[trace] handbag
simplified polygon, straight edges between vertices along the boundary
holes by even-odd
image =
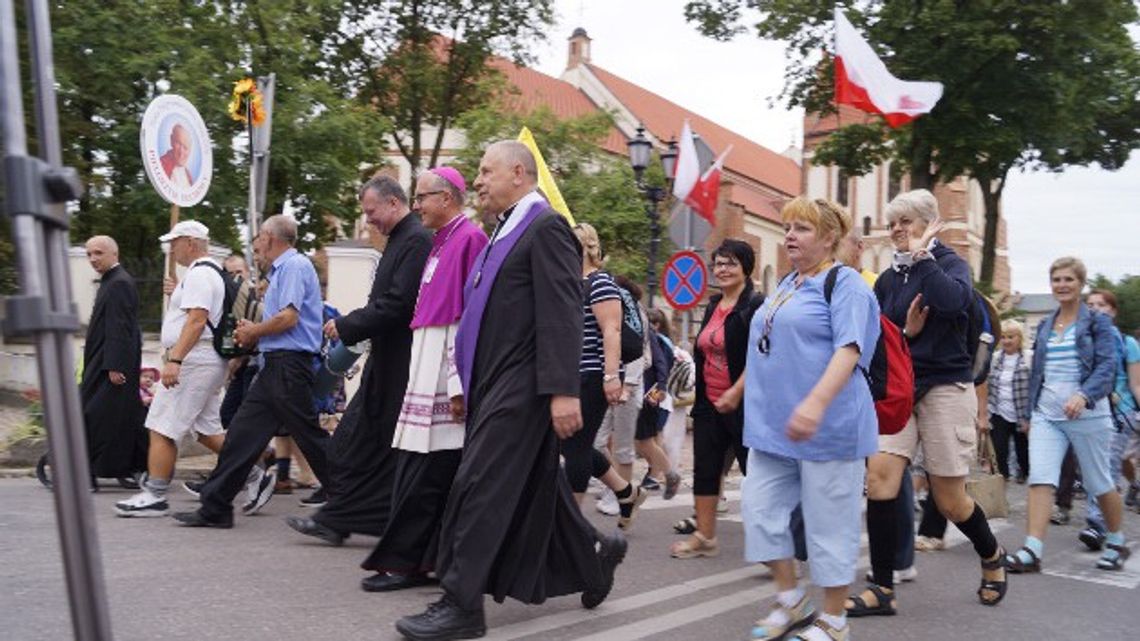
[[[997,461],[991,435],[987,432],[984,437],[979,439],[978,448],[978,467],[972,471],[966,482],[966,491],[982,509],[987,518],[1007,517],[1009,513],[1009,507],[1006,493],[1005,480],[998,470]]]

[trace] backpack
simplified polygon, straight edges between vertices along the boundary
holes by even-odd
[[[975,387],[985,382],[988,377],[991,361],[996,346],[995,329],[1000,333],[1000,316],[991,301],[975,288],[973,294],[973,300],[968,312],[967,339],[967,353],[973,355],[972,375]]]
[[[232,339],[239,320],[243,319],[259,323],[262,319],[262,307],[252,283],[249,279],[244,279],[227,274],[224,270],[211,261],[197,262],[194,267],[207,266],[214,270],[222,279],[225,291],[220,322],[216,327],[207,318],[207,325],[213,333],[213,345],[216,353],[224,359],[229,359],[256,354],[257,348],[238,346]]]
[[[913,365],[908,346],[900,328],[880,313],[880,334],[876,343],[869,370],[860,367],[868,383],[875,406],[880,434],[888,435],[897,433],[907,424],[913,410],[915,389]],[[829,306],[839,271],[843,265],[837,265],[829,270],[824,283],[824,297]]]
[[[620,356],[622,364],[628,364],[644,356],[645,330],[637,303],[629,292],[618,285],[618,290],[621,298],[623,317],[621,329],[621,352]]]
[[[677,401],[692,401],[695,393],[695,371],[692,361],[681,358],[675,358],[666,380],[665,391]]]

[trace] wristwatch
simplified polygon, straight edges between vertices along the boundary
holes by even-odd
[[[621,376],[618,374],[604,374],[602,379],[604,384],[614,380],[618,380]]]

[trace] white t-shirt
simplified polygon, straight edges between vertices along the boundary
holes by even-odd
[[[213,269],[207,266],[195,267],[200,263],[219,264],[209,258],[200,258],[190,265],[185,273],[184,277],[174,289],[162,324],[161,341],[164,348],[172,348],[178,340],[184,327],[189,309],[207,309],[210,323],[217,326],[221,319],[225,293],[225,285],[220,275]],[[212,340],[213,334],[208,325],[203,328],[200,341]]]
[[[1019,358],[1018,354],[1007,354],[1003,352],[1001,356],[1002,360],[1000,376],[998,383],[1000,387],[997,406],[998,414],[1007,421],[1013,423],[1018,423],[1017,411],[1013,399],[1013,389],[1016,365]]]

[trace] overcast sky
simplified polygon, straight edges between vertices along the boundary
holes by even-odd
[[[776,99],[783,85],[784,53],[781,44],[762,41],[751,32],[725,44],[701,37],[683,18],[684,0],[557,0],[558,24],[551,32],[549,42],[537,48],[539,70],[558,77],[566,65],[567,39],[575,27],[585,27],[592,39],[592,62],[779,152],[800,141],[802,113],[785,110]],[[1135,153],[1131,162],[1119,173],[1075,167],[1060,174],[1018,174],[1011,176],[1005,195],[1005,214],[1009,227],[1009,244],[1014,289],[1026,292],[1048,292],[1047,267],[1053,258],[1070,253],[1084,259],[1091,273],[1103,273],[1115,279],[1126,273],[1140,274],[1140,161]]]

